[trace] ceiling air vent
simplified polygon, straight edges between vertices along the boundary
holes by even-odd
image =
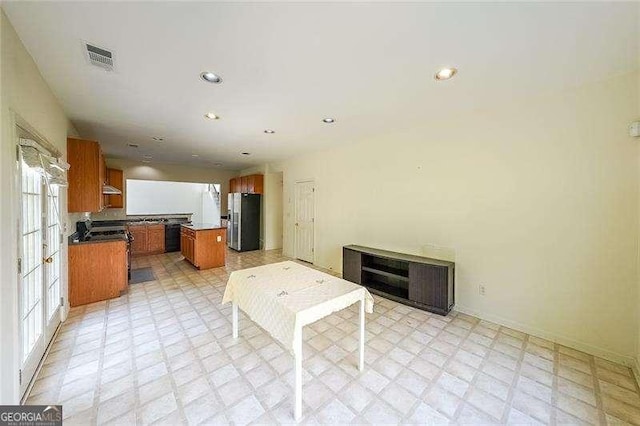
[[[85,42],[86,52],[89,62],[93,65],[98,66],[108,71],[113,71],[114,67],[113,53],[112,52],[96,46],[86,43]]]

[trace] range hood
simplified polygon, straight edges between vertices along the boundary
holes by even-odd
[[[122,195],[122,191],[110,185],[103,185],[103,187],[102,194],[107,195]]]

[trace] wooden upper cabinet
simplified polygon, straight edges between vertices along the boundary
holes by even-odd
[[[248,193],[248,178],[247,176],[243,176],[239,178],[240,180],[240,193]]]
[[[240,179],[238,178],[231,178],[229,182],[229,193],[236,193],[240,192]]]
[[[255,174],[256,175],[251,175],[233,178],[229,181],[229,193],[239,193],[262,194],[264,193],[263,175]]]
[[[118,189],[124,193],[124,178],[122,170],[107,168],[107,184],[114,187]],[[124,208],[124,198],[122,194],[118,195],[105,195],[107,201],[106,206],[108,208]]]
[[[247,176],[247,193],[256,194],[263,194],[263,175],[253,175]]]
[[[68,138],[67,145],[67,160],[70,166],[68,173],[68,212],[100,212],[104,207],[104,197],[102,193],[106,175],[106,167],[104,161],[104,157],[97,141],[85,140],[73,138]]]

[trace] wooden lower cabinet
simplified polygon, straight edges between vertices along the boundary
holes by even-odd
[[[146,226],[148,235],[147,239],[148,241],[148,254],[153,254],[164,253],[165,249],[165,226],[161,224],[159,225],[150,225]]]
[[[217,267],[221,267],[225,265],[226,251],[226,229],[222,228],[197,230],[190,229],[183,226],[181,229],[181,252],[185,259],[199,269],[207,269]]]
[[[69,258],[69,305],[73,307],[113,298],[120,296],[121,292],[126,291],[128,286],[128,266],[127,245],[125,241],[111,241],[105,242],[70,244],[68,248]]]
[[[131,246],[132,255],[143,255],[165,253],[165,225],[161,224],[154,224],[152,225],[130,225],[128,229],[133,239]]]
[[[131,251],[132,255],[146,254],[148,245],[146,227],[142,225],[134,225],[127,227],[130,233],[132,238],[131,247]]]

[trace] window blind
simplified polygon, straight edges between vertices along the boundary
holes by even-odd
[[[67,176],[67,172],[69,165],[60,159],[55,157],[50,154],[35,141],[20,138],[20,147],[22,159],[26,165],[40,173],[46,179],[47,185],[68,186]]]

